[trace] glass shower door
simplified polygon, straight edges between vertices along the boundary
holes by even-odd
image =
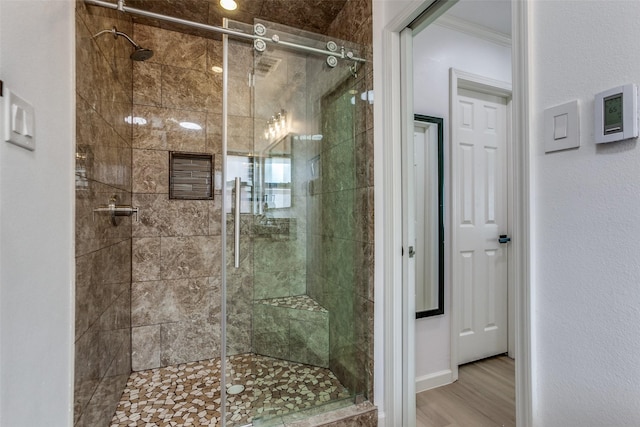
[[[356,289],[360,242],[358,238],[356,156],[361,81],[356,74],[364,71],[359,63],[344,61],[329,65],[326,56],[289,49],[268,42],[263,51],[255,51],[253,43],[228,38],[225,43],[227,102],[224,117],[226,148],[222,158],[225,163],[226,270],[223,301],[225,346],[225,420],[227,426],[270,425],[348,404],[366,389],[366,364],[361,352],[367,347],[361,332],[367,329],[360,322]],[[234,22],[227,22],[228,27],[252,34],[263,31],[265,36],[326,50],[328,38],[262,21],[253,26]],[[345,43],[334,41],[338,47]]]

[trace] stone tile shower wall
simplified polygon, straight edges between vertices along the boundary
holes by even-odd
[[[306,294],[306,264],[307,252],[306,237],[307,215],[307,171],[305,143],[289,136],[279,143],[265,138],[264,131],[267,121],[279,111],[286,111],[290,135],[306,134],[307,119],[305,97],[308,82],[306,72],[306,55],[291,51],[270,49],[256,58],[257,65],[267,62],[278,63],[266,73],[257,72],[255,79],[255,147],[257,155],[269,157],[271,152],[268,148],[271,144],[276,152],[284,145],[289,145],[288,156],[291,162],[291,190],[292,202],[290,207],[275,206],[264,210],[262,214],[255,217],[253,240],[255,278],[254,283],[254,306],[253,351],[259,354],[317,366],[328,367],[328,317],[321,307],[301,306]],[[271,31],[274,25],[267,24]]]
[[[330,92],[318,92],[309,97],[320,106],[321,116],[316,118],[318,126],[324,136],[322,144],[318,149],[322,182],[310,203],[321,204],[319,213],[310,229],[310,240],[319,255],[310,261],[308,293],[326,307],[330,314],[330,368],[346,386],[373,401],[374,234],[373,113],[372,96],[373,83],[372,66],[363,66],[357,73],[357,78],[347,79]],[[370,0],[350,0],[329,28],[328,36],[357,43],[365,50],[358,55],[372,61],[372,6]],[[352,129],[343,125],[350,120]]]
[[[221,117],[222,77],[210,70],[212,66],[221,64],[221,42],[142,25],[134,24],[135,42],[155,51],[154,57],[147,61],[133,63],[133,115],[135,119],[133,133],[133,203],[140,208],[140,221],[133,224],[133,274],[131,310],[132,322],[132,367],[134,371],[211,358],[219,357],[221,337],[220,316],[221,256],[221,192],[215,191],[214,200],[185,200],[169,199],[169,153],[173,151],[214,154],[214,170],[221,171]],[[180,123],[196,124],[187,129]]]
[[[76,236],[75,374],[74,379],[74,425],[90,427],[108,425],[130,373],[130,344],[131,218],[121,217],[118,226],[112,226],[107,215],[93,215],[93,209],[108,204],[111,197],[116,196],[118,204],[131,205],[131,127],[123,119],[131,115],[131,48],[127,41],[105,34],[96,38],[91,37],[101,30],[115,27],[127,33],[131,33],[133,24],[114,12],[88,7],[79,1],[76,12]]]

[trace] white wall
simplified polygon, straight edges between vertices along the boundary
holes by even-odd
[[[68,426],[72,425],[73,310],[72,295],[73,291],[74,121],[74,3],[69,0],[0,0],[0,78],[8,88],[33,104],[36,116],[36,152],[30,152],[0,140],[0,366],[0,425],[9,427]],[[4,123],[0,119],[0,131],[4,131]]]
[[[450,135],[449,112],[449,69],[454,68],[463,71],[506,82],[511,82],[511,48],[456,31],[433,23],[414,37],[413,49],[414,89],[414,113],[444,118],[445,178],[445,195],[449,195],[448,182],[448,167],[450,160],[449,139]],[[450,288],[450,276],[445,274],[445,315],[416,320],[416,378],[418,390],[430,386],[431,382],[440,383],[445,380],[450,366]],[[445,251],[450,250],[449,242],[445,242]],[[448,261],[444,271],[450,271]],[[445,200],[445,206],[449,206],[449,202]],[[451,233],[447,226],[447,236]],[[434,377],[438,372],[442,375]]]
[[[532,3],[531,100],[531,118],[533,277],[533,356],[535,401],[534,414],[536,426],[640,426],[640,340],[638,334],[640,319],[640,148],[637,140],[601,146],[593,144],[593,94],[626,83],[640,83],[640,55],[638,50],[640,1],[541,1]],[[581,146],[576,150],[544,154],[543,131],[543,109],[576,99],[580,102]]]

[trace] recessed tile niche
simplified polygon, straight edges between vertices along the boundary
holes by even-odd
[[[169,199],[196,200],[209,200],[213,199],[212,167],[213,163],[213,155],[175,152],[170,152]]]

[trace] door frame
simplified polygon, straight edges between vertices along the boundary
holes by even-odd
[[[401,86],[401,65],[404,53],[400,40],[400,33],[438,0],[424,0],[411,3],[387,21],[390,7],[381,2],[374,2],[374,27],[377,20],[382,20],[381,34],[374,33],[374,89],[377,97],[374,105],[375,165],[375,186],[383,191],[375,198],[376,224],[376,249],[376,291],[383,299],[376,304],[376,334],[382,335],[382,348],[378,347],[375,357],[383,359],[382,378],[375,380],[376,400],[380,407],[379,420],[381,426],[415,426],[415,409],[412,415],[404,402],[415,399],[415,372],[409,368],[402,369],[402,361],[406,360],[407,348],[413,348],[415,337],[403,327],[416,315],[402,310],[408,296],[402,280],[402,230],[398,225],[402,220],[401,201],[401,143],[404,124],[400,113],[404,97],[413,90]],[[529,43],[529,1],[512,1],[513,138],[514,144],[514,185],[515,189],[513,235],[518,238],[512,243],[514,254],[515,341],[515,350],[518,355],[516,370],[516,422],[519,427],[530,427],[532,423],[533,396],[531,366],[531,353],[530,226],[530,181]]]
[[[451,67],[449,75],[450,95],[449,128],[450,132],[449,157],[450,161],[448,177],[449,181],[447,222],[449,226],[450,243],[448,255],[452,261],[448,263],[451,290],[450,345],[450,368],[453,382],[458,379],[459,355],[459,338],[458,334],[460,329],[462,308],[461,299],[461,289],[455,281],[455,266],[453,261],[458,253],[456,229],[454,225],[455,212],[453,207],[457,189],[454,185],[453,166],[455,152],[452,141],[456,141],[456,128],[453,124],[458,122],[459,112],[456,106],[460,88],[500,97],[506,100],[507,125],[506,129],[507,137],[506,144],[507,174],[506,178],[507,186],[507,214],[505,218],[507,222],[507,233],[513,237],[511,227],[513,223],[514,179],[513,137],[512,114],[512,84],[488,78],[456,69]],[[515,357],[515,316],[513,316],[515,299],[511,297],[514,293],[514,252],[510,243],[505,249],[507,253],[507,290],[508,294],[507,305],[508,309],[507,326],[508,352],[510,357]]]

